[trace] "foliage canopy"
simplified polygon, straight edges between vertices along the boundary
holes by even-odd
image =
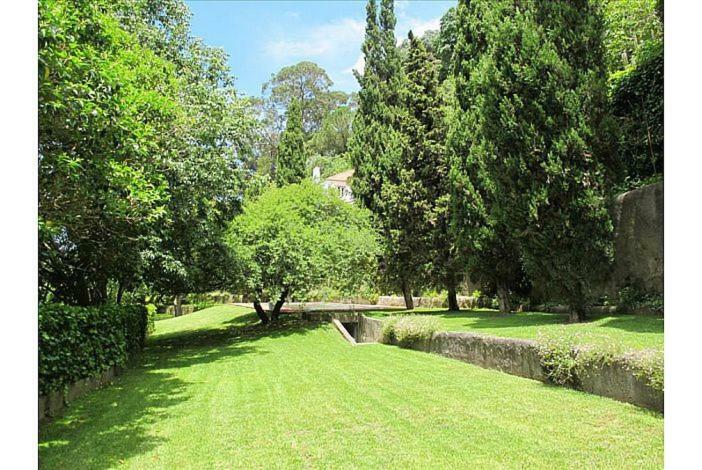
[[[351,295],[360,288],[371,283],[375,277],[378,242],[367,211],[344,202],[334,194],[309,181],[270,189],[255,200],[246,202],[242,213],[231,222],[227,240],[234,260],[241,270],[238,288],[258,301],[290,296],[297,300],[304,300],[311,289],[328,288]]]

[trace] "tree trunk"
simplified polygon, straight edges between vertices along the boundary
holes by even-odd
[[[268,324],[270,320],[269,320],[268,316],[262,307],[259,299],[257,299],[253,301],[254,308],[256,312],[262,323],[263,324]]]
[[[174,316],[178,317],[183,315],[182,314],[182,294],[178,294],[175,296],[174,303]]]
[[[406,307],[407,310],[413,310],[414,308],[413,300],[411,290],[407,281],[403,279],[402,282],[402,289]]]
[[[448,286],[448,309],[451,311],[459,311],[460,309],[457,299],[456,287],[452,284],[453,285]]]
[[[497,284],[497,294],[499,307],[499,311],[504,314],[511,313],[512,309],[509,296],[509,290],[506,283],[500,280]]]
[[[586,320],[586,314],[584,306],[580,305],[570,305],[569,322],[572,323],[578,323],[582,322]]]
[[[126,284],[124,281],[120,281],[119,284],[117,293],[116,298],[116,302],[117,304],[121,304],[123,295],[125,290]]]
[[[286,299],[289,292],[289,288],[285,288],[282,292],[279,299],[278,300],[275,304],[274,307],[271,317],[274,322],[278,320],[281,309]]]

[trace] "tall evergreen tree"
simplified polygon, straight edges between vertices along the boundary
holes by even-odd
[[[519,280],[521,269],[517,245],[512,232],[511,220],[505,216],[502,198],[504,194],[497,192],[497,183],[493,180],[501,176],[488,170],[489,160],[502,158],[492,152],[494,136],[488,136],[483,126],[496,126],[484,113],[487,109],[482,106],[484,102],[478,86],[479,81],[492,78],[481,73],[480,67],[486,52],[486,38],[482,31],[484,26],[475,15],[475,11],[468,1],[460,1],[456,14],[457,39],[453,61],[453,75],[457,111],[452,115],[449,134],[449,145],[452,155],[452,206],[455,216],[451,222],[471,280],[495,286],[500,312],[511,312],[510,291]]]
[[[460,269],[456,262],[455,246],[448,230],[449,213],[448,208],[449,191],[447,155],[444,143],[446,135],[439,78],[439,63],[427,49],[423,41],[410,32],[408,39],[408,53],[403,65],[406,79],[401,101],[403,109],[400,125],[406,143],[398,171],[399,183],[389,195],[395,196],[388,201],[394,210],[393,225],[408,253],[415,279],[421,279],[425,268],[431,284],[448,290],[448,305],[451,310],[458,310],[456,292]]]
[[[602,22],[597,5],[587,0],[532,1],[516,4],[510,0],[459,2],[459,36],[455,57],[456,97],[462,110],[469,111],[460,120],[453,142],[464,140],[470,147],[458,148],[454,170],[457,203],[464,202],[470,216],[457,225],[467,225],[471,243],[481,249],[486,246],[517,250],[531,279],[548,287],[552,294],[570,305],[572,321],[584,319],[584,309],[592,284],[603,274],[611,259],[611,222],[606,211],[603,187],[607,121],[605,110],[605,71],[602,46]]]
[[[413,308],[411,289],[414,264],[400,234],[392,223],[398,218],[392,214],[390,203],[395,199],[394,190],[399,184],[399,168],[405,143],[400,129],[401,93],[403,80],[402,67],[394,36],[395,20],[392,0],[381,0],[379,15],[376,0],[369,0],[367,6],[366,34],[362,48],[365,60],[364,73],[356,75],[361,87],[358,98],[358,111],[354,120],[353,138],[349,151],[355,171],[352,183],[354,194],[358,201],[374,213],[376,222],[383,236],[384,246],[383,274],[389,283],[402,289],[407,308]]]
[[[298,183],[305,178],[306,160],[304,145],[304,136],[302,122],[302,114],[299,101],[293,100],[286,114],[286,128],[282,135],[278,149],[278,155],[275,179],[277,184],[281,186],[288,184]]]

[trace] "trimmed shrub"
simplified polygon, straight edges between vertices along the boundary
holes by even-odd
[[[406,315],[391,317],[384,322],[382,333],[382,342],[390,344],[397,343],[400,347],[408,348],[418,343],[430,340],[435,332],[440,329],[440,323],[438,319],[432,316],[420,315]]]
[[[153,315],[149,315],[146,307],[142,305],[121,305],[111,304],[95,307],[79,307],[60,304],[42,304],[39,308],[39,393],[44,394],[59,390],[78,380],[95,376],[115,365],[124,365],[131,356],[143,347],[147,334],[153,327]]]

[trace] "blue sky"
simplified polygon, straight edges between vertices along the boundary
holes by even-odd
[[[318,64],[326,70],[335,84],[333,88],[349,92],[359,89],[351,69],[362,67],[362,59],[360,49],[365,27],[365,0],[250,1],[186,1],[192,12],[191,24],[193,35],[201,37],[210,46],[222,47],[229,55],[232,72],[236,77],[238,90],[248,95],[259,96],[261,92],[261,85],[283,66],[291,65],[303,60],[310,60]],[[439,19],[447,9],[456,4],[456,0],[446,1],[395,0],[395,9],[398,20],[396,31],[397,36],[405,38],[409,29],[420,35],[428,29],[438,29]]]

